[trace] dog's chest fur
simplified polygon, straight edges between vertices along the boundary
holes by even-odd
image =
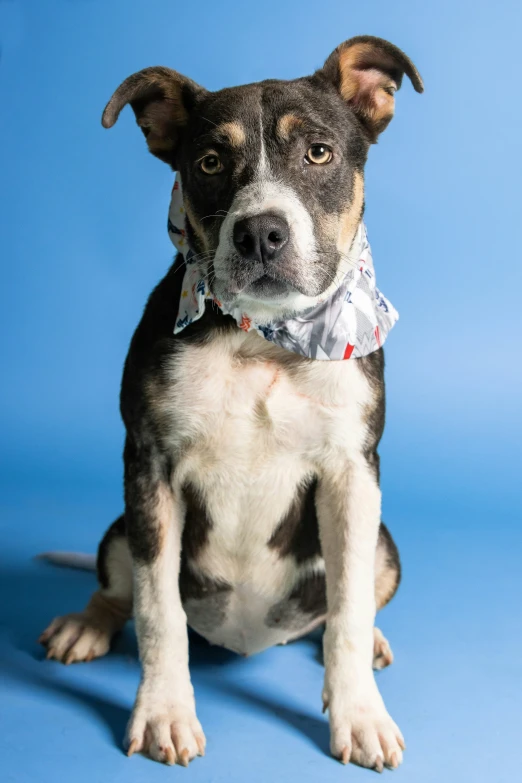
[[[165,448],[172,454],[174,491],[183,496],[186,508],[181,587],[189,623],[211,642],[248,654],[298,635],[325,614],[324,569],[319,546],[313,494],[321,465],[338,460],[340,468],[351,453],[359,454],[367,432],[365,416],[373,391],[357,362],[310,362],[271,345],[257,335],[234,331],[214,337],[210,343],[184,346],[174,357],[167,371],[168,381],[156,402]]]

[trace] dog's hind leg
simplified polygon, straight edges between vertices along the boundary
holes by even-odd
[[[384,636],[382,632],[377,626],[373,629],[374,637],[373,670],[382,670],[393,663],[394,658],[392,650],[388,641]]]
[[[401,569],[398,551],[394,541],[386,526],[381,522],[379,533],[376,555],[375,580],[375,594],[377,610],[382,609],[395,595],[401,579]],[[393,662],[394,657],[389,643],[378,627],[374,627],[374,644],[373,669],[378,670],[383,669]]]
[[[38,641],[47,648],[47,658],[52,658],[67,664],[75,662],[88,661],[102,656],[108,652],[112,638],[132,615],[132,562],[125,532],[124,518],[120,517],[109,528],[99,546],[97,561],[99,588],[93,595],[83,612],[75,613],[57,617],[42,634]]]

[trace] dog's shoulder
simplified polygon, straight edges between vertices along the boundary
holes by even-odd
[[[176,354],[182,346],[196,345],[210,340],[215,330],[227,331],[232,325],[232,319],[223,315],[208,303],[204,315],[180,333],[174,334],[175,323],[182,290],[186,261],[179,253],[167,273],[154,288],[147,301],[141,318],[133,334],[125,362],[120,393],[120,406],[124,420],[129,409],[142,402],[147,388],[152,383],[168,383],[166,368],[171,366]]]

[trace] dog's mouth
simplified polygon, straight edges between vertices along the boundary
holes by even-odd
[[[290,292],[291,288],[290,284],[283,280],[275,278],[265,272],[259,277],[246,285],[242,292],[246,295],[253,298],[275,300],[282,298]]]
[[[210,286],[217,299],[226,302],[242,302],[242,306],[246,307],[249,303],[275,307],[278,311],[289,306],[293,309],[298,299],[301,303],[301,297],[312,300],[322,295],[328,286],[329,278],[325,275],[305,275],[298,266],[289,269],[282,266],[277,267],[259,264],[247,270],[242,264],[225,275],[221,274],[214,268]]]
[[[273,270],[262,264],[258,264],[246,269],[243,263],[232,270],[226,281],[216,276],[215,281],[216,292],[222,295],[225,290],[225,299],[243,297],[263,301],[277,301],[283,299],[289,295],[298,291],[296,285],[283,274],[281,270]]]

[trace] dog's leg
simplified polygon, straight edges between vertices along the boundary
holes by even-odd
[[[98,550],[97,568],[100,587],[93,595],[84,611],[55,618],[39,638],[39,642],[47,647],[47,658],[52,658],[68,664],[75,662],[89,661],[108,652],[112,638],[124,625],[131,615],[132,609],[132,563],[122,518],[120,518],[107,530]]]
[[[127,528],[134,564],[134,610],[142,671],[142,676],[132,716],[127,729],[128,755],[141,751],[156,760],[170,764],[177,762],[185,766],[197,755],[203,755],[205,746],[204,734],[196,716],[194,694],[189,674],[188,657],[188,640],[186,618],[181,602],[178,583],[183,522],[184,515],[181,501],[172,491],[164,478],[158,478],[158,466],[151,462],[150,455],[131,454],[128,444],[126,450],[126,500]]]
[[[393,663],[394,657],[390,644],[379,628],[374,627],[373,632],[374,638],[373,661],[373,670],[382,670]]]
[[[376,606],[377,612],[388,604],[395,594],[399,585],[401,577],[401,568],[398,550],[386,526],[381,522],[378,539],[375,561],[375,592]],[[380,671],[393,663],[394,657],[389,643],[379,628],[374,627],[374,636],[373,668]]]
[[[401,576],[401,569],[398,550],[386,526],[381,521],[375,561],[375,597],[377,610],[382,609],[393,597],[399,585]],[[373,628],[374,640],[373,669],[382,670],[393,663],[394,657],[390,644],[378,627]],[[292,635],[282,644],[286,644],[301,638],[326,622],[326,614],[316,619],[307,627]]]
[[[372,664],[374,653],[374,622],[376,610],[375,585],[375,563],[380,520],[380,492],[375,473],[362,452],[340,468],[333,468],[324,474],[319,485],[316,500],[326,572],[328,614],[324,643],[325,669],[324,704],[329,708],[332,754],[346,763],[350,761],[381,771],[384,765],[396,768],[401,762],[404,743],[401,733],[387,712],[373,675]]]

